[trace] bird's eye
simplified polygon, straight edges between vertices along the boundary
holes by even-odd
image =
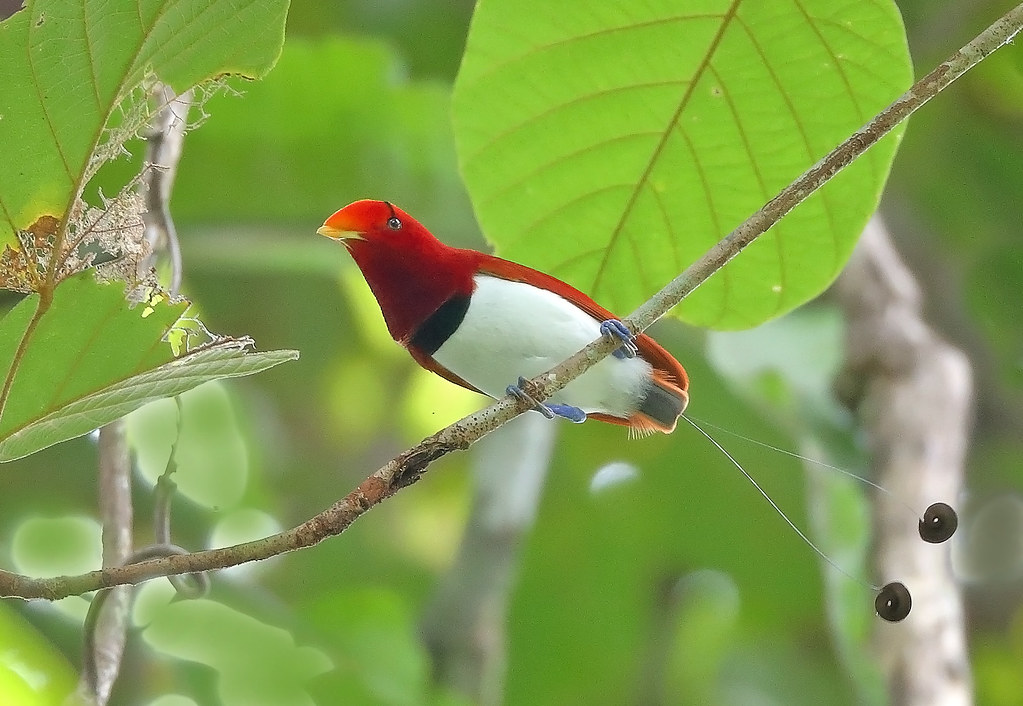
[[[395,216],[391,216],[387,221],[387,225],[389,229],[396,231],[401,229],[402,223],[400,219]]]

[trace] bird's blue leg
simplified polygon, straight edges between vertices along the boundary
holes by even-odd
[[[569,405],[554,403],[540,403],[525,391],[526,380],[520,376],[517,385],[509,385],[506,390],[507,394],[511,395],[532,405],[534,409],[549,419],[559,416],[575,423],[583,423],[586,419],[586,414],[582,409]]]
[[[602,335],[618,339],[624,344],[612,353],[618,359],[634,358],[638,352],[638,348],[635,342],[635,337],[625,325],[621,321],[614,319],[610,319],[600,323],[600,331]]]

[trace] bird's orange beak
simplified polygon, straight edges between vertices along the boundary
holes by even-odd
[[[364,233],[345,211],[345,209],[341,209],[329,217],[321,227],[317,229],[317,233],[326,237],[337,240],[363,240]]]

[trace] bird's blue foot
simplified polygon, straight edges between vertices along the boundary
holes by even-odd
[[[586,421],[587,417],[585,412],[580,408],[568,405],[553,403],[547,403],[545,406],[556,415],[566,419],[574,423],[582,423]]]
[[[600,323],[600,331],[602,335],[621,340],[623,345],[611,353],[618,359],[634,358],[638,352],[638,348],[635,342],[635,337],[631,332],[621,321],[614,319],[610,319]]]
[[[576,423],[583,423],[586,419],[586,414],[582,409],[569,405],[553,403],[546,404],[538,402],[524,390],[526,379],[520,377],[517,385],[509,385],[506,389],[506,393],[528,403],[536,410],[549,419],[559,416]]]

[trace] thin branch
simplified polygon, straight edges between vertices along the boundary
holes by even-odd
[[[184,419],[184,412],[182,397],[175,397],[177,417],[177,429],[164,472],[158,477],[154,493],[153,527],[154,535],[154,543],[124,563],[133,563],[146,559],[189,553],[185,549],[172,542],[171,521],[172,506],[177,487],[172,478],[177,469],[177,454],[181,438]],[[208,573],[194,573],[183,575],[169,575],[168,579],[179,598],[198,598],[206,595],[212,586]]]
[[[267,558],[314,544],[344,531],[369,508],[416,481],[433,461],[453,451],[463,449],[527,408],[523,402],[506,397],[438,432],[377,470],[345,497],[327,509],[290,530],[255,541],[229,547],[157,559],[121,567],[108,568],[76,576],[38,579],[0,571],[0,595],[55,599],[125,583],[135,584],[158,576],[218,569]],[[636,311],[626,320],[634,330],[642,330],[653,323],[781,218],[930,99],[996,49],[1011,40],[1023,27],[1023,5],[1019,5],[915,84],[907,92],[790,185]],[[541,399],[547,398],[608,354],[620,343],[601,338],[544,375],[535,378],[530,389]]]
[[[175,296],[180,288],[182,273],[180,249],[176,230],[169,208],[171,192],[182,150],[188,115],[192,100],[192,90],[176,96],[169,86],[159,83],[151,91],[152,101],[162,108],[155,115],[146,136],[147,141],[145,190],[146,210],[143,216],[146,226],[145,237],[154,253],[161,246],[166,249],[171,264],[170,293]]]

